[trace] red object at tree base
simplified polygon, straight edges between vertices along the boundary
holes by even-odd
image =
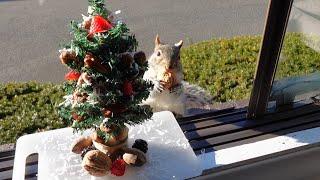
[[[92,19],[92,20],[89,32],[89,37],[93,37],[94,34],[97,33],[105,32],[109,30],[113,27],[111,23],[107,20],[100,16],[94,16]]]
[[[125,172],[125,168],[126,164],[124,160],[122,159],[118,159],[114,161],[111,166],[111,174],[115,175],[116,176],[123,176]]]
[[[65,76],[65,79],[68,80],[73,81],[77,81],[79,78],[81,74],[82,73],[77,72],[72,70],[73,71],[68,72]]]

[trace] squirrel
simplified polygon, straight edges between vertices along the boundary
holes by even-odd
[[[196,108],[201,109],[211,109],[212,97],[203,89],[197,85],[193,85],[183,80],[184,79],[183,72],[183,68],[180,59],[180,50],[184,42],[181,40],[177,43],[173,45],[161,43],[159,35],[157,35],[155,39],[155,46],[153,54],[149,58],[147,62],[149,67],[145,73],[143,78],[146,80],[150,80],[154,85],[147,100],[142,103],[152,106],[154,112],[163,111],[167,110],[172,112],[178,117],[183,117],[188,115],[188,109]]]

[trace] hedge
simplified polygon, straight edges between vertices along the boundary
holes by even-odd
[[[26,83],[16,83],[0,84],[0,144],[12,143],[19,137],[25,134],[64,127],[64,124],[60,121],[55,108],[58,103],[62,102],[62,98],[64,93],[61,85],[56,85],[48,83],[44,84],[33,82]]]

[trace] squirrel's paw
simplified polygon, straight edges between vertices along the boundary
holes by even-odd
[[[161,81],[158,80],[153,82],[154,84],[154,89],[156,92],[160,92],[160,93],[165,90],[165,83],[164,82],[160,80]]]

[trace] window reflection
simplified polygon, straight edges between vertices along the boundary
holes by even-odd
[[[319,94],[320,86],[320,7],[320,1],[316,0],[295,0],[292,8],[290,17],[278,66],[271,94],[270,101],[276,101],[278,107],[282,105],[290,104],[293,102],[310,98]]]

